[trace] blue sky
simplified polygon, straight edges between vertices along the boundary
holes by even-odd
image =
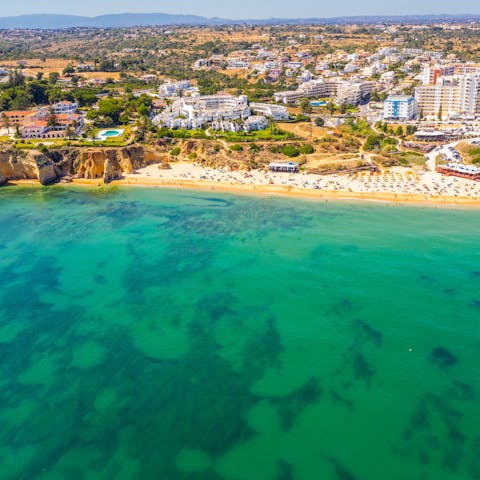
[[[108,13],[139,12],[190,13],[209,17],[216,16],[227,18],[305,17],[320,17],[358,15],[418,14],[439,13],[480,13],[480,0],[397,0],[389,2],[382,0],[271,0],[244,0],[240,1],[224,0],[82,0],[47,0],[43,2],[36,0],[20,0],[9,2],[2,0],[0,16],[4,16],[34,13],[59,13],[91,16]]]

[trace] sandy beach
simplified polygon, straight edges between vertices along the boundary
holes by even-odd
[[[171,169],[162,169],[159,164],[152,164],[131,174],[125,174],[123,179],[112,182],[111,185],[123,186],[183,188],[247,194],[282,195],[321,199],[364,200],[385,202],[448,205],[480,206],[480,183],[465,179],[446,176],[433,172],[419,174],[407,168],[397,167],[378,173],[363,172],[354,174],[321,175],[301,173],[295,174],[266,172],[258,170],[246,171],[229,171],[225,169],[208,168],[185,162],[171,163]],[[70,185],[103,186],[102,179],[75,179]],[[36,180],[18,180],[9,183],[20,185],[39,185]]]
[[[297,196],[326,199],[356,199],[392,202],[403,202],[472,205],[480,206],[480,183],[456,177],[448,177],[432,172],[418,174],[407,168],[398,167],[379,173],[364,172],[356,174],[320,175],[300,173],[296,174],[266,172],[258,170],[248,171],[235,171],[207,168],[189,163],[171,163],[171,169],[160,169],[158,164],[154,164],[139,170],[135,173],[125,175],[124,179],[112,183],[118,185],[132,185],[195,188],[218,191]]]

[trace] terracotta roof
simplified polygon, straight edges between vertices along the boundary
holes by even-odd
[[[37,121],[32,121],[27,123],[23,125],[23,128],[43,128],[48,126],[48,124],[46,121],[40,120],[35,120]]]
[[[1,113],[2,117],[4,115],[8,117],[27,116],[35,112],[31,111],[32,110],[20,110],[18,111],[6,111]]]

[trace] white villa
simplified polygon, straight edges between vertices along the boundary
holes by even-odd
[[[67,114],[76,113],[78,109],[78,107],[77,103],[68,101],[62,101],[57,103],[56,103],[51,106],[51,109],[55,115]]]
[[[191,85],[190,81],[186,80],[185,81],[171,82],[167,82],[159,87],[159,95],[163,97],[169,97],[178,95],[182,92],[190,89]]]

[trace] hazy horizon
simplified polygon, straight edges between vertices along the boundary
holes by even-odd
[[[260,3],[256,0],[245,0],[241,3],[225,2],[220,3],[212,0],[204,0],[200,4],[194,0],[168,0],[160,2],[156,0],[136,0],[134,9],[130,0],[104,0],[102,3],[86,0],[82,4],[66,5],[64,0],[49,0],[48,4],[39,11],[37,0],[22,0],[14,4],[2,5],[1,17],[45,14],[74,15],[93,17],[106,14],[139,13],[156,13],[197,15],[207,17],[219,17],[232,19],[297,18],[304,18],[315,17],[324,18],[342,16],[394,16],[403,15],[480,14],[480,8],[472,4],[471,0],[459,0],[454,4],[446,0],[425,0],[421,2],[406,0],[399,0],[393,4],[387,4],[382,0],[365,0],[361,5],[355,0],[342,0],[333,4],[325,4],[319,3],[315,0],[298,0],[294,3],[267,1]]]

